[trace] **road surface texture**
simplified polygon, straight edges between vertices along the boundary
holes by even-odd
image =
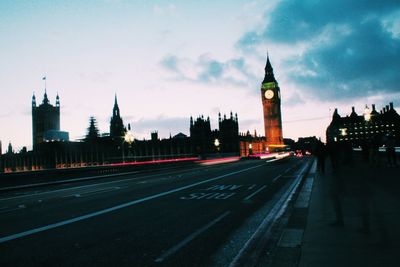
[[[218,165],[191,167],[183,169],[155,173],[135,174],[69,183],[19,189],[0,193],[0,266],[200,266],[238,266],[243,262],[250,239],[256,237],[261,225],[267,223],[266,219],[273,220],[287,201],[293,189],[312,162],[311,158],[291,158],[270,163],[263,160],[250,160]]]

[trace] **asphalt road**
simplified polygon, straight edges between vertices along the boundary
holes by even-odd
[[[291,158],[279,162],[269,163],[263,160],[242,161],[226,164],[196,167],[160,173],[132,174],[116,177],[6,192],[0,193],[0,266],[194,266],[229,265],[234,255],[238,255],[263,219],[295,181],[310,159],[304,158]]]

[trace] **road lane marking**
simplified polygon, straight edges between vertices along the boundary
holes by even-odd
[[[254,184],[250,186],[250,188],[249,186],[247,190],[251,190],[255,188],[255,187],[258,185]]]
[[[220,191],[229,190],[233,191],[238,189],[242,187],[244,185],[215,185],[213,186],[212,186],[204,190],[206,190],[210,191],[208,190],[218,191],[218,190]]]
[[[77,193],[70,195],[63,196],[62,198],[75,197],[83,197],[92,195],[101,193],[105,193],[115,191],[119,189],[121,189],[121,187],[109,187],[105,188],[99,189],[83,192]]]
[[[235,195],[237,193],[224,193],[214,192],[208,193],[198,192],[196,193],[192,193],[188,196],[181,197],[180,199],[183,200],[197,200],[201,199],[214,200],[225,200]]]
[[[75,178],[51,182],[44,182],[32,184],[17,186],[15,186],[0,188],[0,191],[8,190],[13,189],[21,189],[34,187],[46,185],[56,185],[66,183],[83,181],[90,180],[94,180],[94,179],[110,177],[117,176],[121,176],[131,174],[135,174],[139,172],[137,171],[134,171],[130,172],[119,173],[103,175],[92,176],[80,178]]]
[[[94,184],[81,186],[69,188],[59,189],[55,190],[36,193],[28,195],[23,195],[12,197],[4,198],[0,199],[0,201],[3,201],[17,199],[27,197],[31,197],[44,195],[53,193],[57,193],[67,191],[74,190],[101,185],[118,182],[118,181],[110,181],[112,182],[107,182],[98,184]],[[137,179],[139,178],[134,178]],[[120,181],[122,180],[118,180]]]
[[[270,231],[273,224],[277,219],[281,217],[285,210],[288,204],[299,185],[301,180],[310,164],[308,161],[307,161],[301,170],[297,172],[297,177],[284,193],[280,196],[278,200],[274,205],[271,210],[258,227],[253,233],[236,255],[233,259],[229,265],[229,267],[234,267],[238,266],[241,260],[248,251],[254,242],[258,241],[269,231]]]
[[[155,262],[160,263],[164,261],[164,260],[177,252],[197,237],[203,233],[217,223],[230,214],[230,211],[227,211],[212,221],[208,223],[208,224],[197,230],[188,236],[183,240],[165,252],[159,257],[155,260]]]
[[[279,175],[273,179],[272,183],[275,183],[276,181],[277,180],[283,176],[281,175]]]
[[[244,199],[244,201],[248,201],[254,196],[263,190],[268,186],[265,185],[263,186],[248,196]]]
[[[0,243],[2,243],[20,238],[56,228],[77,222],[98,216],[105,214],[124,208],[128,207],[145,202],[151,200],[165,196],[203,184],[217,180],[237,174],[251,170],[266,165],[264,164],[257,165],[247,168],[229,173],[215,177],[202,181],[191,184],[167,191],[146,197],[128,202],[121,204],[105,209],[70,219],[40,227],[18,233],[6,236],[0,237]]]
[[[0,208],[0,214],[7,213],[13,211],[22,210],[20,209],[25,209],[26,207],[27,206],[23,204],[21,205],[16,206],[18,207],[12,208],[4,207]]]
[[[0,201],[12,200],[27,197],[31,197],[48,194],[78,189],[102,185],[117,183],[121,182],[125,182],[137,180],[154,177],[161,176],[168,174],[175,173],[179,172],[181,170],[177,170],[161,174],[160,173],[154,174],[146,175],[139,177],[116,180],[107,182],[103,182],[92,184],[80,186],[61,189],[54,190],[50,191],[40,191],[28,192],[28,194],[5,198],[0,199]],[[208,171],[208,168],[213,168],[216,166],[212,166],[208,167],[201,167],[185,171],[189,174],[195,174],[200,173],[201,170]],[[95,180],[92,178],[101,178],[110,176],[112,175],[102,175],[100,176],[96,176],[81,178],[88,180]],[[121,176],[131,174],[135,174],[135,172],[127,172],[125,173],[115,174],[115,176]],[[81,180],[68,179],[70,180],[59,181],[62,182],[75,181],[79,181]],[[41,183],[37,184],[32,184],[36,186],[39,185],[47,185],[47,183]],[[22,189],[33,185],[25,185],[20,187]],[[143,184],[151,182],[150,181],[146,181],[144,182],[138,182]],[[0,188],[0,191],[8,189],[9,188]],[[166,178],[160,178],[163,180]]]

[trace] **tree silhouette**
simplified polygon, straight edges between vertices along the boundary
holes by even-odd
[[[92,116],[91,115],[89,122],[89,128],[88,126],[87,131],[86,140],[91,140],[95,139],[99,137],[99,131],[97,125],[96,119]]]

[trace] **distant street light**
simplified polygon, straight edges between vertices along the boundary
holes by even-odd
[[[214,146],[216,147],[217,151],[218,153],[219,151],[220,142],[219,139],[216,138],[214,141]]]
[[[128,133],[127,131],[124,137],[125,142],[129,143],[130,144],[134,141],[134,137],[132,133],[133,132],[128,131]]]
[[[367,105],[366,104],[364,111],[365,128],[364,139],[365,140],[370,138],[371,136],[367,133],[369,133],[369,123],[371,119],[371,112]]]
[[[364,118],[366,122],[369,122],[371,119],[371,112],[367,105],[366,106],[364,110]]]
[[[125,142],[129,144],[128,154],[128,158],[130,156],[131,144],[134,140],[134,136],[131,131],[128,130],[125,134],[124,139],[123,145]],[[125,157],[124,148],[122,149],[123,151],[123,161],[125,164]]]

